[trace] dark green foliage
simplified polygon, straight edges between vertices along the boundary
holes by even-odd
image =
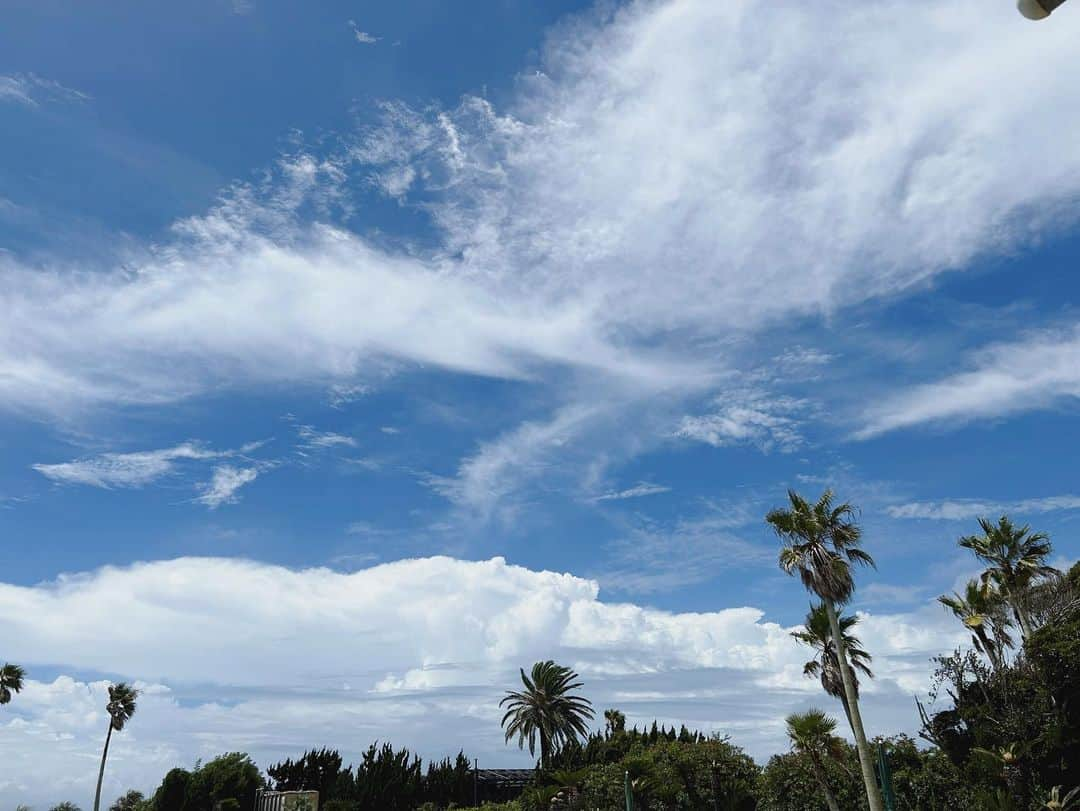
[[[64,801],[52,807],[49,811],[81,811],[79,806],[69,801]]]
[[[267,768],[268,782],[275,791],[315,790],[319,792],[320,799],[329,798],[333,794],[342,771],[342,757],[337,751],[325,749],[307,751],[295,762],[289,759]]]
[[[661,730],[657,729],[657,743],[638,739],[621,759],[590,767],[581,783],[582,808],[622,809],[624,801],[624,773],[629,771],[639,809],[713,809],[715,799],[723,811],[750,811],[756,807],[754,793],[759,770],[750,757],[726,740],[716,738],[689,744],[661,738]]]
[[[453,804],[460,806],[465,806],[472,802],[474,778],[472,765],[463,752],[459,752],[454,761],[448,758],[438,763],[430,763],[424,779],[423,795],[426,801],[437,807]]]
[[[771,757],[762,773],[758,788],[759,808],[765,811],[827,811],[827,806],[809,758],[803,754],[786,753]],[[842,761],[827,760],[822,764],[826,777],[843,811],[861,811],[865,806],[865,793],[859,774],[859,764],[854,748],[845,743]]]
[[[146,799],[142,793],[136,790],[130,790],[113,802],[108,811],[150,811],[152,804]]]
[[[254,807],[256,791],[265,785],[259,770],[247,755],[242,753],[228,753],[197,767],[190,772],[182,769],[172,769],[154,795],[153,806],[154,811],[251,811]]]
[[[938,658],[937,689],[948,694],[953,706],[925,718],[923,736],[937,743],[968,781],[985,794],[982,804],[1012,802],[1020,809],[1036,808],[1049,787],[1059,785],[1069,787],[1080,784],[1080,605],[1077,601],[1080,567],[1075,567],[1068,575],[1043,581],[1032,589],[1038,593],[1015,596],[1028,608],[1032,630],[1014,661],[994,671],[971,652]]]
[[[187,770],[180,768],[174,768],[167,773],[161,785],[155,793],[152,800],[154,811],[184,811],[187,798],[188,785],[191,779],[191,773]]]
[[[937,809],[965,809],[978,807],[976,792],[958,768],[938,748],[920,749],[912,738],[903,734],[885,741],[892,773],[893,785],[899,808],[911,811],[933,811]]]

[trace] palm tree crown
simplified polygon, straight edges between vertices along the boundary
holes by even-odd
[[[17,665],[8,663],[0,667],[0,706],[10,702],[14,694],[21,692],[25,675],[24,669]]]
[[[112,729],[119,731],[123,729],[125,725],[132,717],[136,710],[137,689],[127,684],[122,682],[108,686],[109,700],[106,706],[107,711],[111,718]]]
[[[1032,533],[1028,524],[1017,528],[1008,517],[1003,515],[996,524],[984,518],[978,518],[983,534],[961,537],[958,545],[973,552],[987,567],[982,576],[983,584],[993,583],[1011,606],[1025,640],[1033,630],[1023,603],[1024,591],[1038,579],[1058,574],[1058,571],[1044,562],[1053,549],[1047,534],[1040,532]]]
[[[972,633],[973,642],[976,648],[987,657],[995,668],[1001,667],[1004,662],[1004,650],[1012,647],[1012,639],[1008,632],[1010,621],[1003,611],[1003,602],[1000,595],[992,584],[973,579],[967,583],[963,594],[943,595],[938,597],[938,602],[951,611]]]
[[[846,603],[855,591],[850,569],[851,564],[874,566],[872,557],[860,548],[861,531],[854,520],[855,508],[847,503],[835,505],[832,491],[827,489],[813,505],[794,491],[788,490],[790,509],[774,509],[767,514],[766,520],[785,542],[779,560],[781,568],[789,574],[798,573],[805,587],[819,596],[836,604]]]
[[[521,749],[527,741],[530,754],[535,754],[536,745],[539,741],[542,768],[546,768],[551,753],[568,741],[587,736],[589,722],[594,716],[590,701],[573,693],[583,685],[577,681],[578,675],[570,669],[549,660],[535,663],[529,676],[522,668],[520,673],[524,691],[509,691],[499,704],[508,708],[502,720],[507,743],[516,735]]]
[[[815,657],[804,665],[804,674],[809,677],[819,677],[825,693],[841,701],[850,719],[850,714],[843,686],[836,646],[833,640],[831,626],[824,604],[811,606],[802,629],[792,632],[792,636],[800,642],[809,646],[815,650]],[[861,641],[850,632],[858,622],[858,617],[841,615],[838,620],[856,694],[858,694],[858,677],[854,671],[858,671],[868,678],[873,678],[873,673],[869,667],[872,657],[862,646]]]
[[[806,712],[789,715],[786,719],[787,733],[795,750],[818,758],[819,762],[826,757],[843,758],[842,742],[835,734],[837,722],[819,709],[811,709]]]

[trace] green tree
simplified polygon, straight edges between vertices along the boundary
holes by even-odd
[[[827,612],[822,603],[810,608],[803,629],[792,632],[792,636],[800,642],[814,649],[816,653],[815,658],[804,664],[804,674],[809,677],[819,677],[823,690],[829,695],[841,701],[849,726],[851,726],[851,715],[844,689],[837,653]],[[850,666],[868,678],[874,678],[869,666],[873,658],[862,646],[860,640],[850,632],[858,622],[858,617],[851,615],[839,617],[839,625]],[[858,675],[854,671],[851,675],[857,697],[859,693]]]
[[[819,710],[812,709],[804,713],[789,715],[786,720],[787,733],[794,750],[808,759],[815,777],[825,798],[830,811],[840,811],[840,807],[825,770],[825,761],[829,759],[839,762],[843,760],[844,752],[842,741],[835,735],[836,721]]]
[[[521,749],[527,741],[530,754],[535,755],[536,745],[539,739],[541,769],[547,770],[552,753],[565,743],[588,735],[588,723],[594,717],[591,702],[574,693],[583,686],[578,680],[578,675],[570,669],[549,660],[535,663],[529,676],[521,669],[520,674],[524,691],[508,691],[499,706],[508,708],[501,722],[507,743],[516,735]]]
[[[957,593],[939,596],[937,601],[947,608],[971,631],[973,644],[977,650],[988,658],[995,670],[999,670],[1004,664],[1004,651],[1013,645],[1008,631],[1009,621],[1002,610],[1002,601],[993,584],[971,579],[967,584],[963,595]]]
[[[128,792],[115,800],[109,808],[109,811],[145,811],[151,805],[140,791],[134,790],[129,790]]]
[[[1044,562],[1053,550],[1047,534],[1041,532],[1032,533],[1029,526],[1016,527],[1007,516],[1003,515],[996,525],[984,518],[978,519],[983,534],[961,537],[958,545],[973,552],[987,567],[982,577],[984,583],[993,583],[1012,609],[1024,640],[1032,634],[1034,629],[1024,598],[1025,592],[1037,581],[1059,572]]]
[[[121,731],[134,714],[136,710],[137,689],[123,682],[108,686],[109,699],[106,708],[109,719],[107,734],[101,760],[94,804],[94,811],[100,811],[100,799],[103,779],[110,741],[113,731]]]
[[[339,751],[324,749],[307,751],[295,762],[290,759],[268,767],[267,774],[273,784],[274,789],[280,791],[307,790],[315,790],[319,792],[320,800],[324,802],[331,798],[331,794],[339,779],[342,766],[342,758]]]
[[[611,708],[605,710],[603,714],[605,721],[605,732],[608,737],[614,736],[616,734],[625,731],[626,725],[626,718],[624,713],[617,709]]]
[[[14,695],[22,691],[25,674],[24,669],[20,666],[8,663],[0,667],[0,705],[8,704]]]
[[[852,564],[873,566],[873,558],[860,548],[861,531],[854,519],[855,509],[848,503],[835,504],[833,494],[829,489],[812,505],[793,490],[788,491],[790,507],[774,509],[767,514],[766,520],[785,543],[779,557],[780,568],[791,575],[798,573],[804,586],[820,598],[825,608],[836,646],[842,683],[849,707],[851,722],[870,811],[884,811],[884,805],[876,783],[873,758],[864,730],[853,676],[840,628],[837,607],[846,604],[856,590],[851,570]]]
[[[50,809],[50,811],[81,811],[79,806],[69,801],[65,801],[57,804]]]
[[[265,783],[258,768],[246,753],[234,752],[218,756],[193,770],[186,788],[186,811],[226,811],[231,808],[240,811],[250,811],[254,806],[256,793]]]
[[[185,811],[188,789],[192,775],[188,770],[181,768],[174,768],[166,774],[160,786],[156,791],[153,797],[153,805],[154,811]]]

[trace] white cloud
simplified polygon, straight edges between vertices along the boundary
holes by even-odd
[[[935,422],[961,422],[976,418],[999,417],[1019,412],[1050,407],[1063,402],[1076,402],[1080,395],[1080,325],[1065,330],[1036,333],[1013,343],[998,344],[982,351],[974,359],[973,368],[932,383],[918,386],[890,396],[866,409],[863,415],[864,426],[855,434],[857,438],[868,438],[899,429]]]
[[[104,488],[135,488],[142,487],[177,471],[177,462],[188,460],[207,460],[232,455],[234,451],[215,451],[195,442],[186,442],[173,447],[159,450],[124,453],[109,453],[68,462],[51,464],[39,463],[31,467],[51,480],[67,484],[78,484]]]
[[[337,447],[348,447],[355,448],[358,444],[354,437],[330,431],[319,431],[309,425],[301,425],[296,428],[300,439],[300,446],[302,450],[307,451],[325,450]]]
[[[547,421],[529,421],[480,446],[475,453],[462,461],[454,476],[425,475],[424,482],[441,495],[483,520],[494,517],[497,511],[505,517],[512,515],[514,510],[512,495],[525,484],[558,473],[551,461],[552,455],[561,451],[572,452],[570,445],[602,416],[610,416],[610,412],[597,405],[576,405],[563,408]]]
[[[255,480],[259,474],[259,469],[255,467],[240,468],[229,465],[221,465],[214,468],[212,479],[201,487],[202,493],[194,500],[207,506],[211,509],[215,509],[225,504],[231,504],[240,501],[237,493],[239,489]]]
[[[603,571],[597,576],[606,589],[623,594],[645,594],[674,591],[683,587],[708,581],[722,574],[738,569],[748,569],[774,562],[776,553],[773,546],[766,547],[747,541],[733,531],[746,521],[741,511],[726,512],[721,509],[699,518],[678,520],[672,524],[643,520],[637,525],[628,527],[620,538],[607,545]]]
[[[999,515],[1009,513],[1022,515],[1043,513],[1055,511],[1080,509],[1080,495],[1062,495],[1050,497],[1028,499],[1016,501],[985,501],[969,499],[949,500],[934,502],[913,502],[886,507],[886,511],[891,517],[905,519],[962,520],[983,517],[993,518]]]
[[[264,764],[313,745],[340,746],[349,758],[375,738],[414,746],[426,755],[444,755],[463,747],[489,764],[520,763],[528,758],[504,747],[498,727],[498,699],[520,665],[551,656],[578,668],[599,707],[622,706],[637,722],[659,717],[732,732],[759,757],[784,747],[781,719],[787,711],[819,698],[816,685],[800,674],[807,653],[759,610],[747,607],[683,614],[599,601],[597,583],[570,575],[526,570],[498,559],[476,562],[431,558],[386,564],[348,574],[324,569],[295,570],[229,559],[184,559],[106,568],[34,586],[0,585],[0,610],[6,618],[4,656],[29,667],[32,678],[38,665],[62,666],[61,672],[101,672],[141,681],[146,689],[133,723],[117,738],[107,783],[109,799],[129,787],[152,789],[170,767],[235,749],[249,750]],[[50,683],[35,681],[5,709],[0,746],[15,759],[2,777],[5,799],[43,803],[85,795],[92,787],[103,726],[103,684],[61,677]],[[867,720],[875,732],[903,717],[909,729],[915,724],[908,690],[926,688],[928,656],[947,650],[963,638],[936,609],[922,614],[864,616],[861,636],[875,655],[876,682],[867,688]]]
[[[623,490],[608,492],[593,498],[592,501],[600,501],[621,500],[638,498],[646,496],[670,492],[671,488],[667,486],[646,482],[639,482],[637,485]]]
[[[389,104],[386,129],[367,130],[333,156],[290,155],[266,188],[237,187],[214,212],[178,224],[175,238],[124,258],[114,271],[32,270],[2,258],[0,294],[9,305],[0,329],[0,397],[8,407],[65,413],[97,404],[159,403],[225,386],[293,383],[332,386],[386,360],[499,377],[545,380],[558,367],[632,380],[652,390],[698,386],[702,373],[726,362],[723,339],[920,287],[936,276],[1075,221],[1065,202],[1080,188],[1080,144],[1057,136],[1080,126],[1080,108],[1071,103],[1080,73],[1069,20],[1049,27],[1020,27],[1008,5],[986,9],[976,0],[899,0],[860,5],[673,0],[622,6],[607,19],[580,19],[552,36],[540,76],[522,79],[520,95],[503,111],[472,97],[453,110],[413,111]],[[432,250],[396,250],[326,225],[348,203],[346,188],[365,177],[397,197],[416,195],[442,231]],[[1056,65],[1034,85],[1027,79],[1031,64]],[[1055,143],[1054,162],[1027,147],[1033,142]]]
[[[85,101],[90,98],[85,93],[66,87],[55,81],[31,74],[0,75],[0,102],[12,102],[35,108],[43,101]]]
[[[380,39],[360,29],[352,19],[348,21],[349,26],[353,33],[356,41],[361,44],[365,45],[376,44]]]
[[[718,447],[746,444],[751,444],[766,452],[776,449],[782,452],[792,452],[805,443],[800,431],[800,421],[809,410],[809,403],[805,400],[763,392],[731,390],[720,395],[714,400],[715,412],[703,415],[683,417],[675,434],[680,437],[706,443]]]

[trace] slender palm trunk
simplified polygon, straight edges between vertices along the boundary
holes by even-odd
[[[863,726],[853,679],[847,660],[847,656],[836,610],[832,600],[825,599],[824,602],[831,629],[836,645],[842,681],[849,708],[851,722],[870,811],[884,811],[884,805],[877,786],[872,755],[868,744]]]
[[[983,650],[986,654],[995,672],[1000,671],[1001,664],[1000,653],[995,642],[980,628],[975,633],[976,638],[981,645]]]
[[[103,778],[109,746],[113,729],[111,716],[110,715],[108,731],[102,755],[94,803],[94,811],[100,811],[100,801]]]
[[[540,756],[541,771],[546,772],[548,767],[549,755],[549,742],[546,734],[541,729],[540,734],[540,742],[541,758]]]
[[[841,811],[839,804],[836,797],[828,783],[827,776],[824,769],[815,756],[811,755],[810,759],[813,771],[818,782],[825,796],[826,801],[830,811]]]
[[[851,711],[846,696],[842,693],[839,697],[849,725],[854,735],[854,724],[852,718]]]

